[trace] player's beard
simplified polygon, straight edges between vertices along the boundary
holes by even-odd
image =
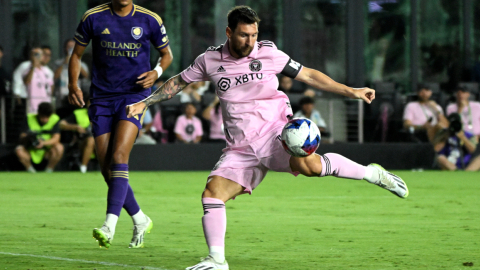
[[[235,46],[235,45],[231,47],[233,47],[233,51],[241,58],[241,57],[245,57],[249,55],[252,52],[253,48],[248,45],[244,46],[246,47]]]

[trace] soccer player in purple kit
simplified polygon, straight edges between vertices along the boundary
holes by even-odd
[[[111,2],[92,8],[85,13],[75,33],[75,45],[69,65],[69,103],[84,107],[83,95],[77,84],[80,68],[81,58],[87,45],[92,41],[93,53],[92,84],[90,90],[91,104],[88,111],[95,140],[96,152],[101,168],[102,174],[108,186],[106,219],[101,229],[93,229],[93,236],[98,240],[100,247],[110,247],[114,236],[116,223],[123,207],[133,219],[134,225],[133,238],[128,248],[139,248],[144,246],[144,235],[151,230],[153,224],[150,218],[143,213],[136,200],[128,180],[128,161],[130,153],[143,121],[143,111],[133,118],[127,118],[125,106],[143,99],[151,93],[151,87],[164,71],[171,63],[173,58],[165,28],[160,17],[153,12],[134,4],[131,0],[112,0]],[[150,65],[150,42],[160,52],[160,60],[152,71]]]
[[[192,82],[210,80],[215,83],[222,110],[227,146],[215,167],[208,177],[206,187],[202,196],[204,215],[202,219],[204,233],[209,250],[209,255],[196,265],[186,268],[190,270],[222,270],[229,269],[225,256],[226,211],[225,202],[241,194],[250,193],[258,186],[269,170],[313,177],[332,176],[366,181],[386,189],[403,199],[408,196],[407,186],[401,178],[386,171],[377,164],[361,165],[338,154],[328,153],[321,155],[315,154],[305,157],[294,157],[286,154],[279,139],[282,130],[289,118],[293,115],[288,98],[283,92],[278,91],[278,80],[276,74],[280,73],[316,88],[354,98],[370,103],[375,99],[375,90],[367,88],[352,88],[336,82],[321,72],[304,67],[276,48],[273,42],[267,41],[257,42],[259,18],[256,12],[246,6],[237,6],[228,13],[227,42],[222,46],[209,48],[205,53],[198,56],[194,63],[180,74],[170,79],[146,99],[126,107],[128,117],[135,117],[151,104],[169,99],[179,92]]]

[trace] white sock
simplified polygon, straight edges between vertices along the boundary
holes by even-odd
[[[87,171],[87,166],[85,165],[80,165],[80,169],[81,173],[86,173]]]
[[[366,166],[365,169],[365,175],[363,179],[371,183],[377,183],[379,179],[378,178],[378,173],[377,171],[378,169],[372,166]]]
[[[210,255],[214,258],[216,262],[221,263],[223,263],[225,260],[225,248],[222,246],[211,246],[210,248],[209,246]]]
[[[107,226],[112,234],[113,236],[115,229],[116,225],[119,217],[113,214],[107,214],[106,219],[104,225],[105,226]]]
[[[142,212],[141,208],[138,213],[132,216],[131,215],[134,224],[136,225],[145,223],[147,220],[146,215]]]
[[[52,168],[48,168],[48,166],[45,170],[46,173],[52,173],[53,171],[53,169]]]
[[[34,167],[32,166],[31,166],[26,170],[31,173],[36,173],[36,171]]]

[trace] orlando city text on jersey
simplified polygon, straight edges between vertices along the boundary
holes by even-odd
[[[126,94],[143,97],[147,97],[151,92],[150,88],[144,89],[136,84],[138,75],[151,70],[150,61],[150,42],[158,49],[165,48],[169,43],[165,28],[161,19],[156,13],[134,4],[131,13],[124,17],[119,16],[112,10],[111,3],[107,3],[88,10],[82,18],[74,37],[76,43],[82,46],[86,46],[92,41],[93,56],[92,79],[90,95],[93,100],[100,99],[113,99]]]

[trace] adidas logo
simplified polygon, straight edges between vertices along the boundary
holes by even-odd
[[[100,34],[110,34],[109,29],[108,28],[104,28],[106,29]]]
[[[226,70],[222,67],[224,66],[220,66],[217,70],[217,72],[226,72]]]

